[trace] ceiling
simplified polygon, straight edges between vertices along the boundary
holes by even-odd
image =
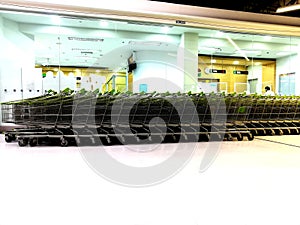
[[[199,1],[195,0],[187,0],[183,1],[175,0],[164,0],[159,2],[165,2],[179,4],[189,5],[212,8],[223,9],[238,11],[251,12],[255,13],[270,14],[276,15],[276,10],[280,7],[292,5],[297,3],[298,0],[231,0],[230,2],[222,0],[203,0]],[[300,17],[300,10],[292,12],[287,12],[280,15],[296,17]]]
[[[174,54],[179,48],[181,35],[186,32],[198,33],[199,38],[198,49],[200,55],[235,57],[254,59],[274,59],[297,53],[300,39],[296,37],[288,37],[270,36],[241,33],[223,32],[214,30],[195,28],[187,28],[180,26],[166,26],[159,24],[136,23],[131,21],[102,21],[98,19],[71,18],[65,17],[54,17],[49,15],[29,14],[25,14],[13,12],[0,12],[0,16],[4,18],[4,22],[8,27],[12,22],[17,23],[19,31],[28,37],[34,40],[34,48],[36,60],[36,64],[43,65],[55,65],[81,67],[94,67],[116,69],[126,67],[128,57],[135,51],[160,51],[170,55],[170,53]]]

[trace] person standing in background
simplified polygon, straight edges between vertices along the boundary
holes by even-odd
[[[275,93],[271,90],[272,89],[268,86],[265,87],[265,92],[264,96],[275,96]]]

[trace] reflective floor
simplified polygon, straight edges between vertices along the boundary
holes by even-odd
[[[204,143],[166,144],[155,146],[117,146],[97,148],[59,147],[20,147],[15,143],[5,143],[3,135],[0,135],[0,225],[17,225],[21,224],[40,225],[80,224],[95,225],[103,224],[108,225],[189,225],[203,224],[258,225],[300,224],[299,210],[300,194],[300,136],[278,136],[257,138],[252,141],[240,141]],[[157,180],[162,179],[156,184],[152,183],[145,187],[126,187],[126,182],[139,182],[138,177],[144,173],[143,169],[162,164],[170,159],[168,166],[156,171]],[[87,153],[93,152],[105,152],[117,161],[117,164],[109,164],[105,160],[97,169],[93,161]],[[118,163],[133,168],[136,177],[132,177],[128,172],[119,170]],[[173,171],[172,176],[165,176],[164,172],[179,163],[183,166],[181,170]],[[106,174],[100,169],[106,167],[110,168],[110,174]],[[180,161],[185,157],[192,153],[190,161]],[[144,176],[150,176],[148,172]]]

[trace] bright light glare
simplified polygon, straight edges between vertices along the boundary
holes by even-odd
[[[58,16],[53,16],[52,15],[51,20],[54,25],[60,25],[61,23],[61,18]]]

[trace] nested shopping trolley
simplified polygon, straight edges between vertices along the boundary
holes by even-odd
[[[20,146],[44,144],[50,145],[54,144],[63,146],[72,145],[88,145],[137,144],[183,142],[237,140],[253,140],[254,136],[267,135],[277,135],[300,134],[300,98],[296,96],[281,96],[269,97],[253,95],[228,95],[212,93],[208,94],[202,93],[119,93],[115,94],[109,93],[102,94],[90,92],[83,93],[68,93],[48,94],[40,97],[5,103],[2,104],[2,121],[13,123],[24,126],[5,133],[5,138],[8,143],[17,140]]]
[[[55,95],[47,95],[35,98],[23,100],[24,101],[6,103],[2,104],[2,110],[8,105],[13,104],[12,108],[16,108],[19,110],[13,110],[14,115],[10,118],[15,118],[11,121],[22,126],[23,124],[24,128],[13,130],[5,133],[5,138],[7,142],[17,140],[20,146],[26,146],[27,144],[34,146],[40,143],[53,144],[59,141],[61,145],[67,145],[64,135],[68,135],[72,132],[69,127],[72,116],[72,101],[73,95],[57,94]]]
[[[18,124],[26,125],[26,128],[5,133],[7,139],[16,139],[20,146],[44,144],[58,144],[65,147],[70,144],[81,145],[89,145],[102,144],[106,145],[117,144],[135,144],[180,142],[184,141],[193,142],[198,141],[231,140],[235,137],[240,141],[246,135],[250,141],[249,131],[243,126],[238,127],[236,121],[246,116],[249,110],[242,110],[240,99],[230,98],[229,104],[224,104],[224,95],[218,94],[208,94],[200,93],[196,94],[186,93],[140,93],[96,94],[91,92],[75,94],[63,93],[42,96],[37,98],[7,104],[3,104],[4,118]],[[229,126],[228,121],[235,125]]]
[[[252,104],[248,119],[246,125],[251,131],[255,136],[276,135],[295,135],[299,134],[300,120],[300,98],[297,96],[252,96],[251,103]]]
[[[30,107],[32,103],[32,102],[49,97],[48,93],[47,95],[42,96],[34,98],[30,98],[25,100],[12,101],[3,103],[1,104],[2,116],[2,122],[5,123],[17,124],[19,127],[12,130],[6,132],[5,135],[5,140],[6,142],[10,142],[15,141],[18,134],[23,132],[36,131],[41,131],[41,127],[32,123],[31,122],[32,118],[31,117]]]
[[[223,99],[225,99],[226,109],[226,137],[229,141],[235,138],[240,141],[244,139],[253,140],[254,138],[254,133],[250,131],[252,130],[247,126],[247,124],[252,107],[252,99],[250,96],[244,95],[228,95]]]

